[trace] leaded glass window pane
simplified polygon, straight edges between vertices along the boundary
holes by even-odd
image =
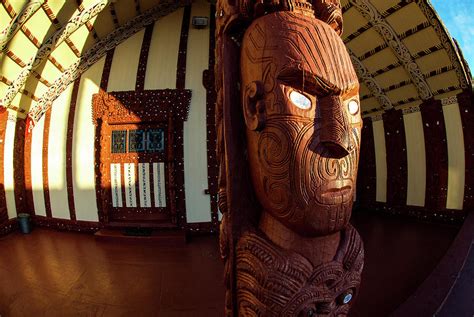
[[[163,152],[165,148],[164,131],[163,129],[149,129],[151,130],[147,130],[147,152]]]
[[[112,136],[111,153],[125,153],[126,151],[126,130],[115,130],[117,131],[112,131]]]
[[[144,152],[145,150],[145,130],[130,130],[129,133],[129,152]]]

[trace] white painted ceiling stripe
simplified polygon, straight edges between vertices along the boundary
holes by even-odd
[[[24,85],[32,71],[38,67],[51,53],[52,51],[76,30],[92,18],[99,14],[108,4],[111,0],[99,0],[93,5],[75,15],[60,29],[49,38],[39,49],[35,55],[26,66],[22,70],[10,87],[8,89],[4,98],[0,101],[0,105],[8,108],[10,104],[22,86]]]
[[[0,34],[0,50],[2,53],[11,39],[16,33],[28,20],[32,15],[34,15],[44,2],[44,0],[35,0],[37,1],[32,1],[28,3],[18,15],[13,19],[10,22],[4,30]]]
[[[52,103],[66,88],[72,82],[96,62],[110,50],[146,26],[154,22],[161,17],[169,14],[185,4],[172,0],[162,0],[159,4],[131,20],[109,34],[98,42],[91,48],[77,61],[68,68],[49,88],[40,98],[37,104],[30,110],[28,115],[34,123],[38,122],[45,112],[50,108]]]
[[[408,49],[399,38],[395,31],[369,0],[348,0],[371,24],[375,30],[379,33],[386,43],[393,51],[397,57],[402,63],[405,69],[408,73],[419,94],[421,99],[426,100],[433,97],[431,90],[417,64],[412,57]]]

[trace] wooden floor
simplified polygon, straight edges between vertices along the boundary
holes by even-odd
[[[223,266],[219,259],[216,237],[211,236],[194,237],[187,245],[171,247],[134,243],[115,243],[107,241],[96,241],[92,235],[60,232],[36,228],[29,236],[15,233],[0,239],[0,316],[194,316],[223,316],[224,289],[222,285]],[[353,222],[360,232],[365,244],[366,259],[361,293],[350,316],[386,316],[408,297],[429,274],[448,248],[458,229],[454,227],[416,223],[361,212],[353,218]]]

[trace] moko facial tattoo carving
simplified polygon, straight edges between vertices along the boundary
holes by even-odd
[[[338,1],[316,1],[311,5],[286,5],[300,10],[278,10],[282,5],[268,5],[265,11],[254,5],[254,18],[244,30],[239,41],[234,33],[232,40],[239,45],[232,47],[240,53],[240,112],[244,122],[240,129],[246,140],[233,142],[240,126],[225,115],[232,113],[225,107],[236,107],[235,103],[226,98],[226,86],[232,86],[225,74],[219,74],[219,66],[226,70],[225,59],[226,51],[218,48],[217,87],[221,98],[217,105],[224,117],[218,123],[223,140],[220,148],[226,148],[225,154],[220,153],[221,163],[227,166],[227,177],[221,189],[225,191],[226,203],[221,235],[221,246],[226,260],[227,316],[342,316],[347,314],[359,287],[363,261],[363,247],[359,235],[349,223],[354,198],[362,122],[359,107],[359,84],[349,56],[339,35],[342,31],[342,17]],[[249,207],[233,198],[239,192],[248,194]],[[228,169],[240,165],[246,172],[235,173]],[[243,151],[245,156],[240,163],[234,152]],[[237,144],[245,148],[239,150]]]

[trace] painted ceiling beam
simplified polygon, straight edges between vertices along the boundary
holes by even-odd
[[[433,94],[418,65],[412,57],[408,49],[398,36],[396,31],[392,27],[369,0],[349,0],[350,3],[371,23],[373,27],[381,36],[387,45],[391,48],[395,55],[401,62],[404,68],[407,72],[416,88],[421,99],[426,100],[432,98]]]
[[[416,0],[416,3],[427,19],[430,23],[434,30],[438,36],[446,51],[452,64],[455,65],[456,73],[462,89],[466,89],[471,87],[471,79],[467,71],[464,66],[460,62],[461,58],[455,47],[454,43],[451,37],[446,29],[443,25],[439,17],[431,5],[425,0]],[[470,25],[465,27],[471,27]]]
[[[142,14],[137,16],[115,30],[99,41],[85,53],[60,76],[39,99],[37,104],[30,110],[28,115],[33,124],[37,123],[48,109],[51,107],[52,103],[68,86],[102,57],[106,55],[107,51],[112,49],[148,25],[162,17],[168,15],[187,3],[187,1],[161,0],[158,5],[146,11]]]
[[[0,106],[8,108],[14,98],[25,83],[33,70],[37,68],[51,53],[55,48],[59,45],[74,32],[88,21],[100,13],[112,0],[100,0],[83,11],[76,14],[59,30],[55,33],[45,42],[41,46],[34,57],[30,61],[22,70],[13,83],[8,89],[5,96],[0,102]]]
[[[29,19],[33,15],[34,15],[41,6],[46,0],[35,0],[29,2],[15,18],[11,20],[4,30],[0,34],[0,51],[3,52],[7,46],[9,42],[13,37]]]
[[[348,48],[347,49],[348,51],[355,70],[359,79],[365,84],[371,93],[376,99],[379,103],[383,109],[387,110],[393,108],[391,101],[388,97],[375,79],[363,64],[353,52]]]

